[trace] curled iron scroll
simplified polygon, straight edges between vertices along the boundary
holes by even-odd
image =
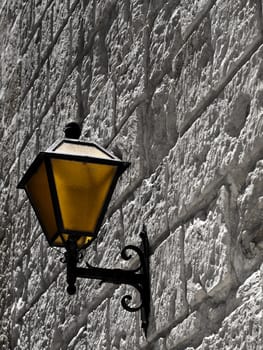
[[[140,259],[140,264],[137,268],[132,270],[133,272],[137,272],[141,270],[142,266],[142,262],[144,258],[141,249],[133,245],[126,245],[121,252],[121,257],[125,260],[127,261],[131,259],[132,257],[132,255],[128,254],[127,253],[128,250],[132,250],[132,251],[136,252]]]
[[[122,307],[129,312],[134,312],[139,311],[143,306],[141,301],[141,303],[139,306],[135,306],[133,307],[129,306],[130,303],[132,299],[132,296],[130,295],[125,295],[121,300]],[[141,300],[142,300],[142,293],[139,286],[135,286],[136,288],[140,293]]]
[[[142,263],[144,258],[141,249],[133,245],[128,245],[122,250],[121,255],[122,258],[127,261],[131,259],[132,255],[127,253],[129,252],[127,251],[133,251],[139,256],[140,264],[136,269],[130,270],[135,273],[140,271],[142,267]],[[140,305],[132,307],[129,305],[132,299],[132,295],[125,295],[121,300],[122,307],[126,310],[130,312],[135,312],[139,310],[143,307],[142,302],[142,289],[140,285],[141,284],[136,283],[132,285],[137,289],[140,294],[141,301]]]

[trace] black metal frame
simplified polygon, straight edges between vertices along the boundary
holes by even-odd
[[[118,269],[110,269],[94,267],[87,263],[87,268],[79,267],[77,265],[79,261],[79,252],[73,238],[67,242],[65,257],[65,261],[67,265],[67,284],[68,282],[67,292],[71,295],[76,293],[75,283],[77,278],[97,279],[106,282],[116,284],[127,284],[135,287],[140,294],[141,300],[141,305],[134,307],[128,306],[132,299],[131,295],[126,295],[122,298],[121,303],[124,309],[130,312],[135,312],[141,310],[141,315],[142,327],[146,336],[147,334],[148,322],[150,310],[150,288],[149,265],[149,244],[146,230],[144,226],[140,236],[142,241],[142,245],[140,248],[133,245],[128,245],[121,251],[121,257],[126,260],[128,260],[132,257],[127,252],[130,250],[135,252],[139,256],[140,264],[138,268],[130,270]]]

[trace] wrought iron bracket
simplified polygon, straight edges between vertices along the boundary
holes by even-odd
[[[127,284],[136,288],[140,295],[141,303],[137,306],[129,306],[132,299],[131,295],[126,295],[122,298],[121,303],[124,309],[130,312],[135,312],[141,310],[141,315],[142,327],[146,336],[147,336],[147,330],[149,321],[150,305],[150,287],[149,264],[149,244],[145,225],[140,235],[142,241],[141,248],[133,245],[128,245],[121,251],[121,257],[125,260],[131,260],[132,255],[128,254],[129,251],[133,251],[138,255],[140,263],[136,269],[129,270],[121,269],[111,269],[95,267],[87,264],[87,268],[79,267],[77,265],[79,261],[79,252],[73,239],[68,241],[67,248],[65,255],[65,259],[67,266],[67,281],[68,285],[67,292],[70,294],[76,294],[76,288],[75,284],[77,278],[100,279],[102,283],[106,282],[120,285],[121,284]]]

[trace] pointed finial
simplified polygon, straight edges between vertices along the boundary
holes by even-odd
[[[66,125],[64,129],[65,137],[68,138],[75,139],[79,139],[79,138],[81,134],[81,129],[80,125],[76,122],[71,122],[67,124]]]

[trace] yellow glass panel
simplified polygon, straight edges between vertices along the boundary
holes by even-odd
[[[81,236],[83,237],[81,237],[77,240],[77,244],[78,248],[80,248],[84,246],[91,241],[93,237]]]
[[[99,217],[114,177],[117,170],[117,166],[101,164],[86,163],[77,161],[56,159],[51,160],[58,199],[62,217],[64,228],[69,230],[81,232],[94,232]]]
[[[87,244],[92,241],[93,237],[87,236],[82,236],[77,240],[76,244],[77,243],[78,248],[80,248],[80,249]],[[63,246],[65,245],[63,240],[62,240],[61,236],[58,236],[54,242],[54,245],[59,246]],[[63,237],[66,242],[69,238],[69,234],[62,234]]]
[[[108,159],[112,159],[109,155],[98,148],[94,145],[87,145],[77,144],[66,142],[64,142],[58,146],[55,150],[55,153],[69,154],[72,155],[86,156],[99,158]]]
[[[56,220],[55,218],[48,181],[45,164],[42,162],[35,173],[32,176],[25,186],[27,190],[30,199],[34,208],[38,214],[39,219],[43,228],[49,240],[56,234],[57,230]]]

